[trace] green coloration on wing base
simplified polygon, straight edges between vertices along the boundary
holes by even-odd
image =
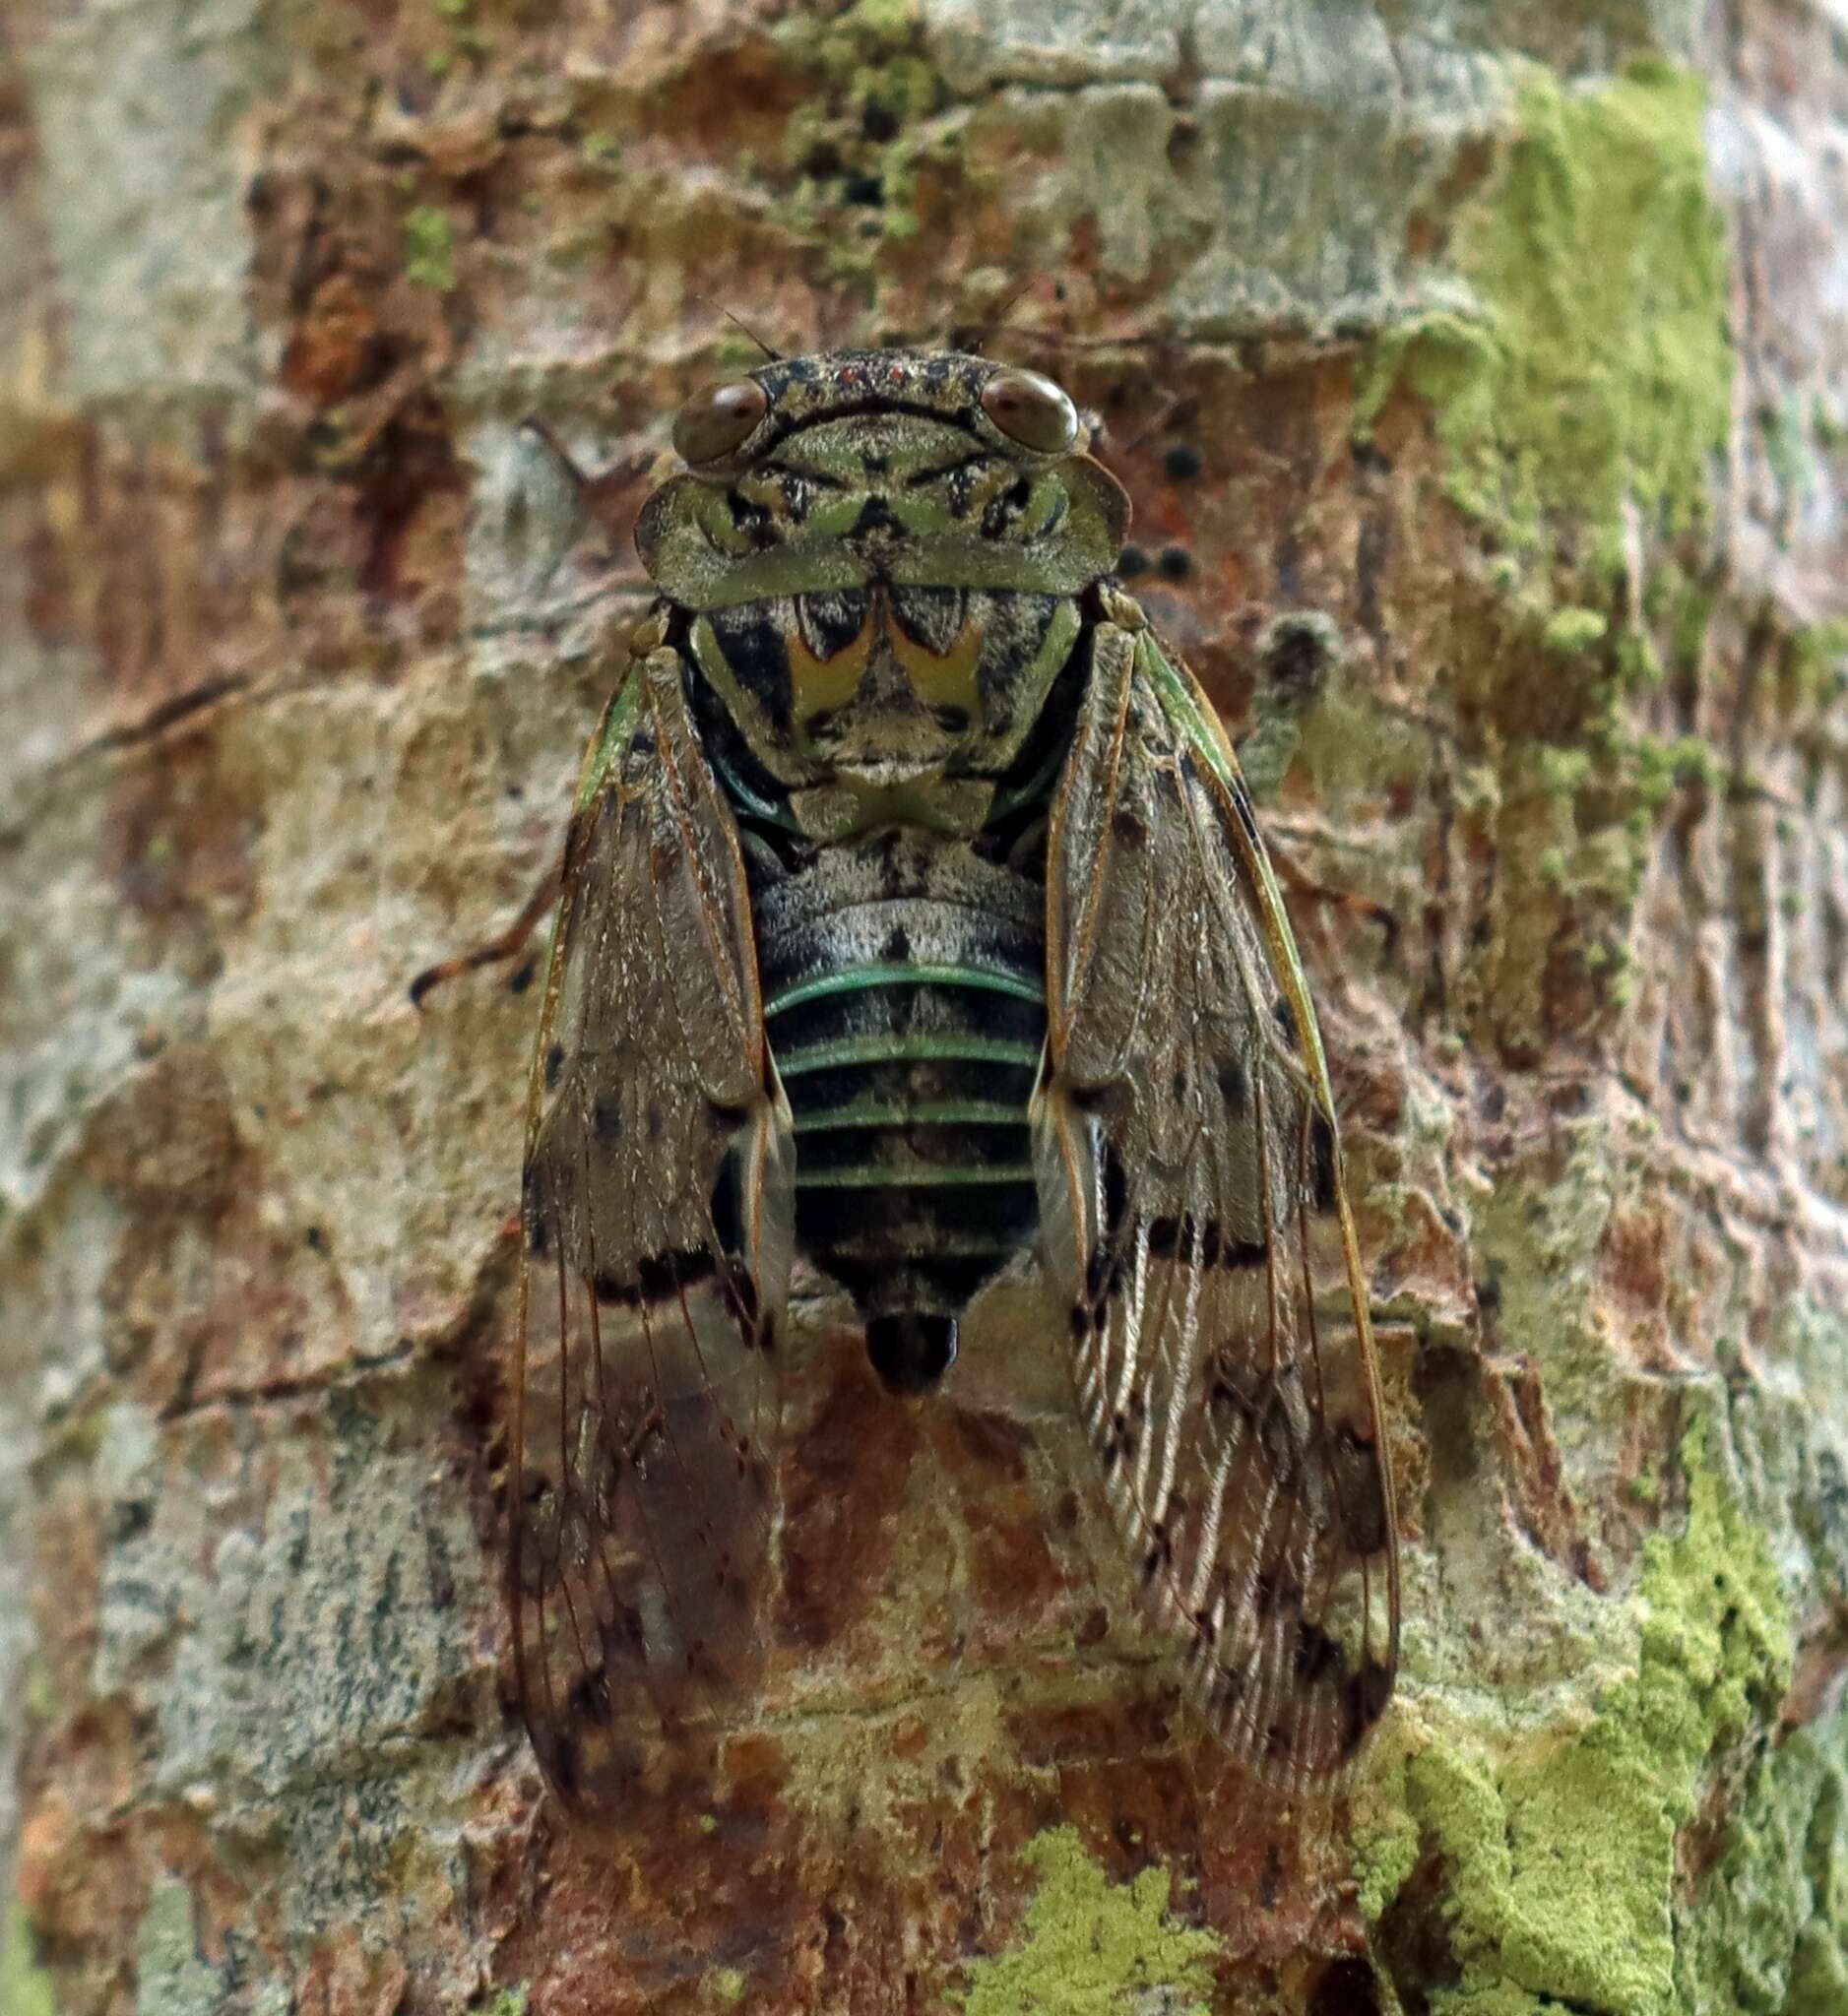
[[[1041,1885],[1026,1913],[1026,1939],[1012,1952],[970,1964],[968,1989],[949,1998],[967,2016],[1123,2016],[1156,1990],[1169,1989],[1171,2016],[1205,2016],[1219,1941],[1207,1931],[1176,1924],[1168,1918],[1172,1876],[1160,1867],[1147,1868],[1126,1884],[1112,1883],[1102,1865],[1086,1853],[1076,1828],[1064,1826],[1044,1832],[1027,1845],[1024,1857],[1041,1875]],[[1175,1993],[1196,1998],[1177,2003]]]
[[[33,1933],[24,1906],[16,1899],[9,1903],[0,1930],[0,2008],[9,2016],[56,2016],[51,1977],[33,1958]]]
[[[1675,531],[1705,520],[1710,458],[1726,439],[1735,357],[1726,334],[1727,257],[1722,224],[1708,199],[1702,124],[1705,86],[1694,73],[1651,59],[1593,91],[1570,90],[1548,72],[1532,71],[1519,96],[1519,132],[1497,178],[1457,219],[1456,261],[1481,300],[1481,315],[1434,314],[1386,339],[1357,404],[1364,430],[1403,373],[1434,408],[1449,461],[1452,499],[1518,548],[1544,551],[1552,513],[1590,528],[1607,568],[1619,564],[1625,502]]]
[[[1391,1796],[1397,1807],[1363,1846],[1356,1866],[1364,1911],[1377,1922],[1420,1859],[1438,1858],[1449,1870],[1444,1931],[1462,1978],[1433,1997],[1434,2016],[1534,2016],[1561,2003],[1613,2016],[1681,2016],[1672,1912],[1678,1891],[1677,1833],[1694,1816],[1715,1751],[1769,1716],[1789,1681],[1793,1640],[1766,1539],[1745,1511],[1710,1445],[1716,1432],[1711,1415],[1694,1425],[1681,1447],[1689,1491],[1687,1530],[1649,1542],[1641,1583],[1640,1660],[1636,1672],[1602,1695],[1591,1726],[1525,1742],[1498,1760],[1481,1739],[1436,1740],[1403,1758]]]
[[[645,678],[640,660],[632,662],[605,712],[600,732],[588,748],[574,802],[574,814],[582,813],[597,795],[634,732],[636,718],[643,703]]]
[[[528,2016],[529,1989],[523,1984],[516,1987],[502,1989],[495,1994],[493,1999],[480,2007],[477,2016]]]

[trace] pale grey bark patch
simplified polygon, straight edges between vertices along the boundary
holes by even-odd
[[[286,68],[284,51],[260,0],[119,0],[69,16],[30,51],[29,66],[46,173],[45,213],[55,246],[71,343],[69,393],[78,399],[156,395],[183,386],[249,391],[259,364],[242,293],[249,241],[244,195],[257,153],[246,115]]]

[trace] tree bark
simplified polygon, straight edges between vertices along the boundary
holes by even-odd
[[[1848,2012],[1848,801],[1844,39],[1825,6],[1195,4],[507,0],[10,0],[0,71],[0,1854],[11,1867],[0,2002],[11,2012],[378,2016],[431,2012]],[[663,1784],[609,1835],[561,1821],[510,1712],[498,1566],[521,1120],[536,997],[487,974],[410,1006],[411,974],[506,921],[558,848],[578,755],[645,590],[627,536],[684,393],[755,352],[723,308],[784,351],[978,333],[1096,407],[1138,511],[1130,582],[1247,739],[1325,1026],[1388,1395],[1408,1612],[1402,1688],[1354,1784],[1330,1806],[1286,1805],[1244,1784],[1189,1718],[1107,1535],[1058,1351],[1027,1290],[994,1295],[936,1399],[886,1401],[841,1339],[811,1332],[771,1710],[730,1733],[699,1810]],[[516,431],[535,413],[602,479],[580,502]]]

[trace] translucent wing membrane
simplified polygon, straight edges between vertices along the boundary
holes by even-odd
[[[1230,1746],[1267,1779],[1293,1789],[1327,1781],[1352,1758],[1388,1701],[1397,1654],[1397,1581],[1389,1482],[1367,1308],[1343,1188],[1325,1066],[1287,924],[1231,754],[1203,698],[1149,635],[1104,624],[1095,634],[1091,686],[1053,812],[1049,874],[1049,1061],[1034,1108],[1035,1151],[1049,1267],[1067,1301],[1079,1402],[1104,1466],[1113,1506],[1154,1607],[1180,1638],[1188,1688]]]
[[[593,746],[572,826],[531,1098],[523,1205],[526,1251],[511,1517],[511,1597],[521,1700],[539,1756],[560,1793],[583,1806],[609,1806],[631,1782],[639,1732],[695,1718],[714,1698],[748,1684],[759,1646],[777,1435],[777,1321],[787,1291],[793,1221],[793,1142],[787,1108],[768,1061],[747,896],[734,828],[686,716],[679,659],[665,648],[633,666]]]

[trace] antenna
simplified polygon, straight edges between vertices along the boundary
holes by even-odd
[[[1002,304],[978,331],[976,335],[965,346],[967,354],[982,355],[988,342],[1004,328],[1011,311],[1039,284],[1039,276],[1030,279],[1005,300]]]
[[[768,361],[784,361],[784,354],[768,344],[728,307],[714,302],[708,297],[695,292],[690,297],[703,305],[717,310],[763,352]]]

